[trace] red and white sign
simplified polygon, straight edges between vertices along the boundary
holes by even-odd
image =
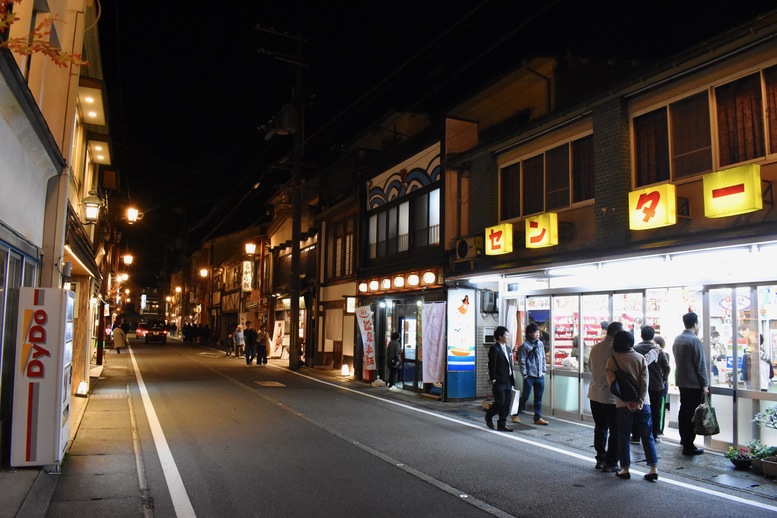
[[[752,212],[763,209],[763,199],[761,187],[760,164],[749,164],[703,175],[704,205],[705,217],[712,218],[726,217]]]
[[[374,327],[372,317],[372,312],[370,306],[362,306],[356,309],[356,315],[362,339],[364,354],[363,365],[365,371],[376,370],[375,345],[375,340]]]
[[[11,444],[11,466],[39,466],[59,463],[63,458],[69,437],[72,346],[73,294],[70,290],[51,288],[21,288],[19,299],[19,312],[14,383],[14,399]]]

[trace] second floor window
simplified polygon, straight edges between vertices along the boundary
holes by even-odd
[[[761,158],[777,150],[777,65],[698,93],[636,117],[633,121],[636,186],[642,186],[711,172],[716,167],[724,167]],[[718,156],[713,155],[713,140],[717,138]]]
[[[500,220],[506,220],[568,207],[572,204],[593,198],[593,137],[588,136],[558,145],[543,152],[502,168],[500,172],[501,196]]]
[[[353,219],[346,220],[334,223],[330,227],[330,231],[327,237],[327,253],[326,276],[329,280],[349,276],[353,274],[354,262],[353,256],[354,252],[355,227],[355,223]]]
[[[441,220],[440,189],[436,189],[416,196],[409,200],[372,214],[369,219],[369,257],[373,258],[405,252],[411,249],[436,245],[440,243],[440,224]]]

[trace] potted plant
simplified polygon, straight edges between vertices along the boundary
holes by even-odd
[[[758,452],[761,463],[761,467],[764,475],[770,478],[777,478],[777,448],[771,447],[763,447],[763,451]],[[765,427],[777,430],[777,407],[770,407],[757,413],[754,418],[753,422]]]
[[[759,425],[777,430],[777,407],[770,407],[757,413],[754,417],[753,422]]]
[[[748,469],[751,465],[751,457],[750,453],[747,448],[743,448],[737,449],[732,445],[724,455],[730,460],[735,467],[735,469]]]

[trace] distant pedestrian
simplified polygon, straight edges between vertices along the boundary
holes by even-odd
[[[694,430],[693,416],[696,408],[703,400],[705,394],[709,393],[709,385],[703,344],[698,337],[699,323],[697,313],[689,312],[682,316],[685,329],[681,334],[676,337],[673,346],[673,354],[675,358],[675,381],[680,393],[680,406],[678,416],[678,425],[683,455],[696,455],[703,454],[704,450],[695,446],[694,442],[696,437]]]
[[[235,358],[242,358],[244,352],[245,340],[244,333],[242,325],[238,325],[235,330],[233,334],[233,338],[235,343]]]
[[[249,367],[251,365],[256,353],[256,347],[258,334],[256,330],[252,327],[252,323],[248,320],[245,324],[245,329],[243,333],[245,340],[245,355],[246,363]]]
[[[525,340],[518,352],[518,362],[523,379],[523,391],[520,397],[519,414],[525,410],[530,393],[534,389],[534,403],[533,408],[535,425],[549,425],[547,421],[542,418],[542,398],[544,391],[544,377],[546,370],[545,346],[539,337],[541,331],[536,324],[532,323],[526,326],[525,335]]]
[[[233,334],[229,333],[222,341],[223,347],[225,349],[226,357],[230,357],[233,353],[234,349],[234,341]]]
[[[510,410],[511,393],[514,387],[514,379],[511,350],[507,343],[507,339],[509,335],[507,328],[499,325],[494,332],[495,343],[490,348],[488,352],[488,370],[494,401],[487,411],[485,417],[486,424],[490,429],[494,429],[493,417],[498,414],[497,429],[504,432],[510,432],[514,430],[506,426],[506,420]],[[539,331],[535,324],[529,324],[534,326]]]
[[[615,334],[613,342],[613,355],[608,361],[606,368],[606,373],[609,385],[613,384],[616,379],[615,370],[619,369],[630,374],[638,384],[639,401],[624,401],[616,397],[619,459],[621,470],[615,474],[622,479],[630,479],[630,446],[629,437],[632,427],[633,419],[637,421],[647,465],[651,469],[643,478],[654,483],[658,478],[657,467],[658,459],[652,431],[651,412],[648,397],[648,388],[649,378],[647,364],[645,357],[633,350],[634,336],[630,331],[621,330]]]
[[[124,319],[120,318],[114,328],[112,332],[114,344],[117,354],[120,354],[121,350],[127,346],[126,332],[124,331],[123,320]]]
[[[256,345],[256,364],[266,366],[268,361],[267,354],[267,346],[269,342],[269,336],[267,332],[267,328],[266,324],[262,323],[259,328]]]
[[[594,446],[596,453],[596,462],[595,469],[600,469],[604,472],[610,472],[617,471],[618,453],[618,444],[616,398],[612,395],[606,373],[606,366],[609,359],[613,354],[613,342],[615,334],[624,329],[620,322],[613,322],[607,325],[607,334],[601,341],[592,347],[590,355],[591,380],[588,393],[594,425]]]
[[[391,335],[390,340],[387,346],[386,355],[386,362],[389,369],[389,377],[388,388],[391,389],[400,390],[394,385],[396,384],[399,367],[401,363],[401,354],[402,350],[400,342],[400,334],[394,330]]]

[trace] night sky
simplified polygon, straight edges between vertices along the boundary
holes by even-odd
[[[294,53],[293,40],[257,30],[256,25],[303,38],[304,84],[309,101],[306,108],[306,161],[325,166],[351,139],[390,111],[414,109],[439,114],[529,58],[542,55],[595,59],[657,61],[702,42],[777,6],[773,1],[527,1],[489,0],[481,2],[426,1],[364,2],[290,1],[253,1],[128,3],[117,0],[103,0],[99,26],[113,150],[113,165],[121,173],[123,188],[116,200],[127,197],[145,213],[144,219],[124,234],[136,259],[136,280],[147,286],[163,280],[160,272],[182,258],[187,246],[261,221],[267,198],[289,175],[269,166],[291,152],[293,138],[279,135],[265,141],[263,127],[291,97],[295,79],[295,66],[258,52],[261,47],[277,53]],[[249,192],[257,181],[261,188]]]

